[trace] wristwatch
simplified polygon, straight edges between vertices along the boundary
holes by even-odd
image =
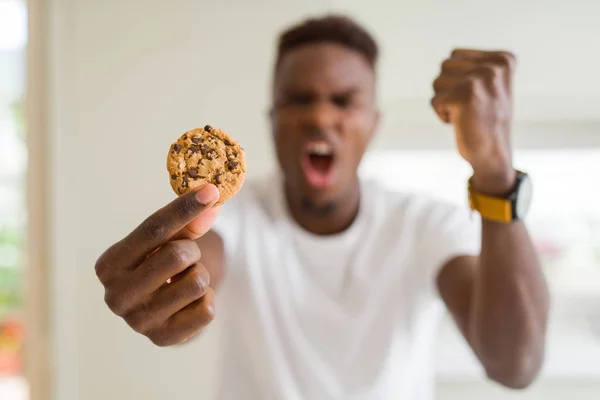
[[[468,186],[469,202],[471,210],[477,211],[483,219],[504,223],[523,220],[526,216],[530,207],[532,196],[532,185],[531,180],[527,174],[520,171],[516,171],[517,175],[516,183],[512,190],[507,194],[503,196],[496,197],[477,192],[473,186],[471,177]]]

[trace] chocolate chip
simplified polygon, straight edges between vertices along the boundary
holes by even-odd
[[[189,181],[187,177],[184,176],[182,180],[182,187],[188,187],[188,185]]]
[[[204,130],[207,132],[211,132],[213,128],[209,125],[205,125]]]
[[[189,150],[191,153],[192,154],[198,153],[199,150],[197,146],[190,146]]]
[[[203,155],[205,155],[210,151],[210,147],[208,145],[204,144],[203,143],[200,147],[200,150]]]
[[[214,177],[214,181],[216,184],[220,184],[222,182],[221,179],[221,175],[220,173],[216,173]]]
[[[233,170],[239,163],[236,161],[231,161],[231,160],[227,162],[227,165],[229,170]]]
[[[194,168],[189,168],[187,172],[189,176],[193,178],[197,178],[198,176],[198,170]]]
[[[179,153],[180,149],[181,151],[181,147],[180,145],[176,143],[176,144],[173,145],[173,150],[177,153]]]
[[[202,138],[200,137],[195,137],[191,138],[191,141],[196,144],[198,144],[202,142]]]
[[[188,137],[187,134],[184,134],[183,136],[183,140],[187,140]]]
[[[173,174],[172,176],[171,174],[171,179],[175,180],[176,178],[177,180],[177,176]]]
[[[229,146],[233,145],[232,144],[229,140],[225,139],[224,138],[223,142],[225,145]]]

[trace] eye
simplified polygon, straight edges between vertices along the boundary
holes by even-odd
[[[305,106],[310,104],[313,100],[313,96],[312,96],[308,94],[297,93],[295,94],[291,94],[288,98],[288,104],[290,104],[296,106]]]
[[[336,106],[340,108],[345,109],[350,107],[352,103],[352,99],[351,96],[347,95],[340,95],[332,97],[332,101]]]

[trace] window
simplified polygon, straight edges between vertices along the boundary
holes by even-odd
[[[600,215],[600,149],[538,150],[517,150],[514,157],[515,166],[529,173],[534,183],[534,194],[530,213],[526,221],[539,253],[552,292],[552,311],[548,341],[548,350],[544,374],[555,377],[587,377],[600,378],[598,363],[600,359]],[[426,192],[442,199],[467,206],[466,182],[472,171],[455,150],[375,150],[367,154],[361,168],[363,176],[376,177],[385,185],[394,190]],[[440,378],[464,379],[481,374],[480,368],[449,319],[442,328],[438,346],[438,372]],[[384,175],[377,171],[387,171]]]
[[[26,205],[25,198],[27,151],[24,134],[24,118],[23,101],[25,82],[25,49],[27,30],[25,1],[0,0],[0,398],[10,400],[24,400],[26,396],[26,386],[22,374],[22,355],[24,335],[22,297],[24,285],[24,259],[23,254],[26,223]]]

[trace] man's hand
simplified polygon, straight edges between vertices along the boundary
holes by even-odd
[[[212,185],[208,185],[197,191],[179,197],[149,217],[126,237],[112,246],[101,255],[95,266],[96,274],[105,288],[105,300],[109,308],[128,323],[134,330],[146,336],[157,346],[167,346],[185,342],[214,319],[214,292],[209,287],[210,277],[205,267],[199,262],[201,255],[198,245],[194,240],[203,235],[209,230],[218,213],[218,208],[212,207],[219,197],[218,189]]]
[[[474,168],[474,185],[478,190],[493,195],[501,195],[511,190],[515,183],[516,175],[512,165],[510,130],[512,115],[512,80],[516,59],[511,53],[503,51],[454,50],[450,58],[442,62],[441,73],[433,84],[435,95],[432,100],[432,104],[438,115],[444,122],[453,124],[455,131],[458,149],[462,157]]]

